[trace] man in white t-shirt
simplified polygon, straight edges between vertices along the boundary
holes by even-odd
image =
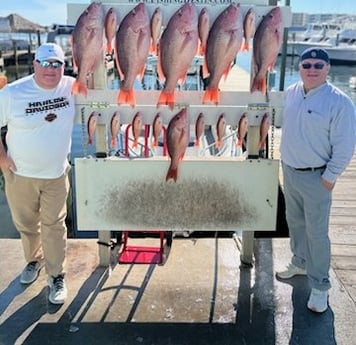
[[[34,74],[27,76],[5,86],[0,92],[0,127],[7,126],[6,144],[7,152],[0,140],[0,166],[5,179],[5,191],[14,224],[20,233],[25,257],[27,265],[21,274],[20,280],[21,284],[30,284],[36,280],[43,265],[49,277],[48,284],[50,288],[49,301],[55,304],[63,304],[67,295],[67,289],[64,281],[67,231],[65,223],[66,213],[66,202],[69,189],[69,182],[68,178],[69,166],[67,159],[71,143],[71,137],[75,114],[74,99],[70,92],[75,78],[64,75],[64,54],[60,46],[52,43],[45,43],[36,50],[34,62]]]

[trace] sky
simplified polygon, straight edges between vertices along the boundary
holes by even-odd
[[[29,20],[44,26],[49,26],[54,23],[61,24],[66,24],[67,12],[67,3],[89,4],[91,0],[17,0],[13,1],[1,1],[0,16],[4,17],[12,13],[16,13]],[[289,0],[293,12],[318,13],[341,13],[356,14],[356,0],[343,0],[339,1],[333,0]],[[283,0],[278,3],[283,6],[287,0]],[[106,3],[110,1],[102,1]]]

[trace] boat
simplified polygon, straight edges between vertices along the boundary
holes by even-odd
[[[349,87],[352,89],[356,90],[356,76],[352,76],[351,78],[350,76],[349,83]]]
[[[296,55],[301,55],[304,50],[311,47],[317,47],[325,49],[328,53],[332,64],[356,64],[356,28],[349,28],[347,29],[338,30],[332,34],[327,30],[324,37],[312,36],[308,39],[301,41],[296,41],[292,43],[294,51]]]

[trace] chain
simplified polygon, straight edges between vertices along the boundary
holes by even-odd
[[[275,109],[273,106],[272,111],[272,117],[271,130],[270,147],[270,153],[271,159],[274,159],[274,145],[275,127]]]

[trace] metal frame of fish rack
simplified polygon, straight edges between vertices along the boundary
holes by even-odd
[[[251,215],[251,222],[256,224],[239,224],[233,229],[242,231],[241,261],[251,265],[253,261],[253,247],[254,231],[267,230],[275,230],[276,218],[279,162],[274,157],[268,158],[262,156],[258,145],[260,134],[260,126],[263,116],[266,112],[271,114],[274,126],[281,126],[281,114],[283,106],[283,94],[279,92],[270,92],[267,97],[258,92],[226,91],[220,92],[220,101],[218,105],[210,105],[202,104],[203,95],[204,91],[176,91],[176,101],[173,110],[166,106],[157,108],[156,104],[160,91],[156,90],[140,90],[135,92],[136,100],[136,106],[117,105],[117,90],[108,90],[107,85],[107,76],[103,56],[94,73],[94,88],[88,91],[88,96],[76,95],[76,123],[86,124],[92,112],[96,111],[100,114],[96,128],[95,141],[97,156],[93,158],[84,157],[75,159],[76,173],[76,198],[78,218],[78,230],[98,230],[99,236],[99,242],[108,244],[99,246],[99,252],[100,264],[104,266],[110,265],[110,231],[121,231],[123,227],[122,223],[111,223],[96,210],[102,202],[103,192],[102,181],[109,181],[109,184],[124,184],[116,179],[121,163],[130,165],[136,161],[126,157],[109,157],[108,136],[110,120],[114,112],[119,111],[121,124],[131,124],[134,115],[139,111],[143,114],[143,126],[151,126],[155,115],[159,112],[166,127],[171,119],[181,108],[188,108],[190,123],[193,127],[200,112],[204,113],[206,126],[215,126],[220,115],[225,115],[227,125],[235,128],[243,114],[247,114],[248,124],[247,151],[245,155],[230,158],[230,163],[237,167],[243,166],[243,184],[249,186],[253,200],[258,210],[267,215],[267,221],[272,218],[271,228],[266,229],[261,226],[258,212]],[[74,23],[87,5],[68,4],[68,23]],[[242,6],[245,12],[252,6],[256,11],[256,24],[273,7],[244,4]],[[133,3],[117,3],[104,4],[106,9],[116,6],[121,18],[137,4]],[[258,181],[268,174],[272,175],[264,199],[256,197],[255,189],[262,189],[266,187]],[[162,5],[165,21],[182,5]],[[222,161],[211,157],[198,157],[199,166],[204,168],[204,164],[212,162],[219,167]],[[140,227],[136,224],[125,224],[125,229],[140,229],[145,230],[162,229],[159,223],[144,229],[144,224]],[[226,5],[211,6],[211,22],[224,9]],[[147,165],[147,170],[157,174],[151,167],[156,164],[157,159],[145,158],[143,163]],[[285,27],[290,19],[289,9],[284,9]],[[169,161],[167,157],[163,157],[158,163],[166,167]],[[161,4],[147,4],[151,15],[156,7]],[[224,178],[224,172],[212,173],[219,179]],[[185,161],[181,166],[185,175]],[[100,175],[93,184],[94,176]],[[88,219],[89,223],[82,220]],[[124,178],[130,178],[126,174]],[[216,230],[227,230],[220,228]],[[206,5],[202,4],[198,8]]]

